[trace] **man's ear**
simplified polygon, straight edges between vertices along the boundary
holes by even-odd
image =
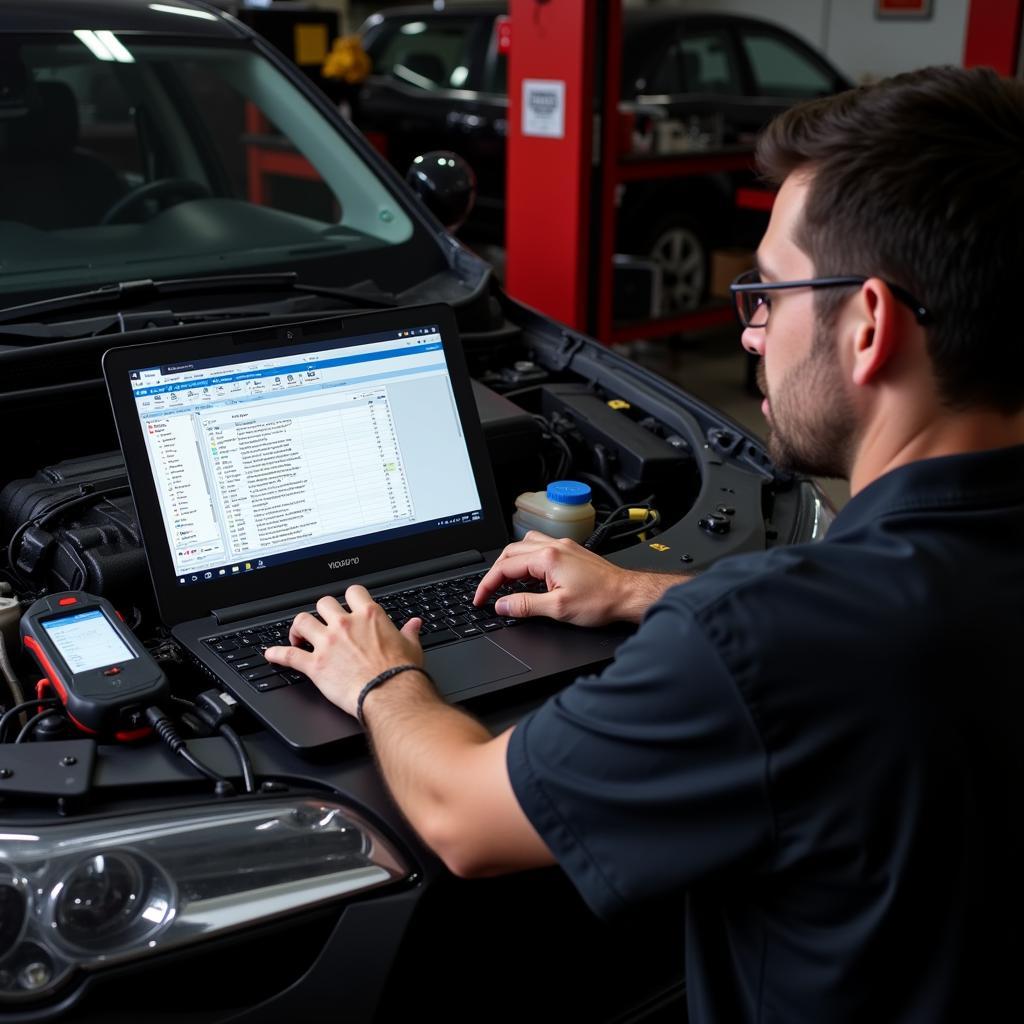
[[[863,386],[876,382],[883,370],[893,357],[898,348],[899,332],[899,314],[898,303],[887,284],[879,278],[869,278],[862,286],[854,305],[855,322],[851,326],[853,333],[853,355],[852,378],[855,384]]]

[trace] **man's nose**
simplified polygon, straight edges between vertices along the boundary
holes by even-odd
[[[744,349],[749,353],[753,355],[760,356],[764,356],[764,342],[765,332],[764,328],[756,328],[746,327],[741,336],[741,343]]]

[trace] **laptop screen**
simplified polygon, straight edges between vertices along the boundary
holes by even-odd
[[[177,586],[193,587],[329,552],[343,567],[346,549],[479,521],[483,508],[459,415],[439,327],[428,323],[402,329],[257,351],[133,369],[129,374],[132,399],[143,437]]]

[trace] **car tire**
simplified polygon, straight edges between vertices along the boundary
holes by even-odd
[[[676,215],[661,220],[640,234],[634,234],[630,241],[629,250],[654,262],[662,269],[661,315],[666,318],[681,315],[700,307],[706,299],[709,284],[710,242],[706,227],[693,219]]]

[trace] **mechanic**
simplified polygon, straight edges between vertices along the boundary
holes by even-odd
[[[602,675],[580,679],[496,739],[468,715],[441,702],[423,672],[415,619],[398,632],[361,586],[346,591],[350,614],[329,596],[293,623],[291,638],[313,646],[268,649],[267,659],[305,672],[339,707],[362,716],[385,778],[410,823],[458,876],[481,876],[559,863],[597,914],[686,894],[687,985],[691,1020],[812,1022],[998,1020],[1016,1000],[1022,913],[1024,722],[1019,646],[1024,627],[1024,362],[1018,277],[1024,269],[1024,86],[981,69],[931,68],[793,108],[770,125],[758,144],[759,166],[780,188],[757,258],[758,276],[736,282],[743,346],[759,356],[772,455],[786,469],[849,478],[852,496],[823,542],[724,559],[694,580],[624,571],[572,543],[532,534],[507,548],[479,586],[478,603],[509,579],[543,578],[549,592],[502,597],[499,614],[546,616],[584,625],[624,618],[641,624]]]

